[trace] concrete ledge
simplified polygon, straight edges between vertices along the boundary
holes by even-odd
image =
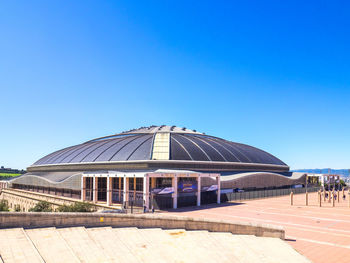
[[[0,228],[23,227],[23,228],[52,227],[83,226],[90,227],[102,226],[123,227],[155,228],[155,227],[167,229],[176,229],[180,228],[188,230],[206,230],[214,232],[230,232],[234,234],[254,235],[264,237],[273,237],[285,239],[285,230],[281,227],[262,224],[258,224],[242,222],[235,222],[219,220],[191,218],[192,217],[173,216],[154,214],[118,214],[96,213],[38,213],[32,212],[28,213],[14,212],[0,212]]]

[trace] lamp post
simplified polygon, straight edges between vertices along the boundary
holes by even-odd
[[[308,191],[307,187],[308,183],[308,177],[306,173],[306,180],[305,178],[306,182],[305,184],[306,190],[305,189],[306,193],[305,191],[305,196],[306,200],[305,198],[306,204],[307,207],[308,205]]]
[[[319,203],[319,207],[323,206],[322,205],[322,197],[321,190],[318,191]]]

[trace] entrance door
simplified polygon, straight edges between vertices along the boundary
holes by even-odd
[[[101,178],[103,177],[99,178],[98,177],[97,185],[98,191],[97,200],[100,201],[107,201],[107,178]]]
[[[85,182],[85,200],[90,201],[94,200],[93,199],[93,178],[91,177],[86,177],[84,178]]]

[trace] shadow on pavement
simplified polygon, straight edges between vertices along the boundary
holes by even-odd
[[[214,204],[210,204],[198,206],[192,206],[182,207],[175,209],[164,209],[160,211],[160,213],[165,212],[178,212],[176,213],[195,211],[205,210],[214,208],[223,207],[230,207],[240,205],[242,205],[246,203],[236,202],[228,202],[230,203]]]
[[[296,240],[295,239],[291,239],[285,238],[284,241],[292,242],[296,242]]]

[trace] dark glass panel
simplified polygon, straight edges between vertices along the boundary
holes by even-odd
[[[178,142],[174,140],[173,135],[171,135],[170,155],[170,160],[191,160],[191,158],[188,154]]]
[[[186,136],[190,138],[193,141],[200,146],[202,150],[203,149],[209,157],[210,157],[211,161],[220,161],[224,162],[225,160],[219,152],[218,154],[218,151],[214,149],[214,147],[207,143],[206,140],[198,138],[198,137],[190,135]]]
[[[153,136],[154,135],[142,135],[140,136],[134,140],[132,140],[126,144],[125,144],[123,148],[114,155],[110,160],[111,161],[123,161],[128,160],[129,157],[140,145],[141,144]]]
[[[118,143],[107,149],[99,155],[95,161],[108,161],[118,152],[122,150],[124,146],[128,144],[130,142],[140,137],[141,136],[136,135],[134,136],[130,136],[124,139],[119,141]]]
[[[122,141],[125,138],[113,138],[115,139],[105,140],[108,142],[104,144],[99,146],[100,147],[96,148],[84,157],[84,159],[82,159],[82,162],[93,162],[97,158],[105,151],[116,144]]]
[[[91,143],[91,145],[87,147],[82,149],[73,156],[72,157],[69,161],[69,163],[78,163],[82,161],[88,154],[102,146],[106,144],[106,142],[104,141],[98,141],[95,143]]]
[[[151,155],[152,145],[152,140],[153,136],[148,136],[148,139],[141,144],[130,156],[128,159],[129,160],[149,160]]]
[[[76,146],[71,146],[55,152],[54,153],[47,156],[41,159],[40,163],[37,164],[49,164],[53,162],[53,161],[61,156],[65,153],[69,151],[75,147]]]
[[[71,157],[81,149],[91,144],[81,144],[73,147],[68,151],[63,154],[57,158],[49,162],[54,163],[63,163],[64,161],[65,160],[70,158]]]
[[[238,150],[236,146],[235,148],[235,143],[230,142],[223,140],[221,140],[221,141],[225,147],[229,150],[242,162],[247,163],[251,163],[251,161],[247,155],[239,149]]]
[[[207,157],[199,147],[187,137],[184,136],[179,134],[173,134],[174,138],[181,144],[184,146],[191,156],[193,160],[202,161],[209,161],[208,157]]]
[[[220,140],[215,140],[211,138],[206,138],[206,141],[218,150],[225,158],[228,162],[240,162],[240,161],[229,149],[225,148],[224,144],[221,143]]]

